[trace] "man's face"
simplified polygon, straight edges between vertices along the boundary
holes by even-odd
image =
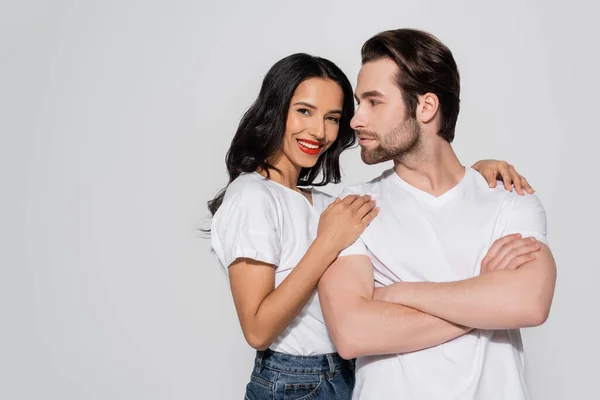
[[[408,115],[401,91],[396,82],[398,68],[392,60],[384,58],[364,64],[359,73],[355,98],[358,104],[357,110],[351,121],[351,126],[357,133],[360,140],[361,152],[361,159],[367,164],[375,164],[398,158],[416,149],[420,142],[421,132],[414,115]]]

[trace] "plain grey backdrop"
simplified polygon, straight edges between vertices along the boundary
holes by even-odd
[[[1,0],[0,11],[0,399],[240,399],[252,365],[253,352],[243,339],[223,272],[196,229],[207,215],[205,203],[227,182],[223,158],[240,117],[255,98],[267,69],[282,57],[301,50],[336,61],[354,84],[360,65],[359,49],[364,41],[381,30],[404,27],[424,29],[435,34],[452,49],[462,74],[462,106],[454,149],[468,166],[480,158],[505,158],[532,182],[548,213],[550,242],[560,270],[551,317],[543,327],[524,330],[528,381],[535,400],[595,398],[598,388],[598,307],[600,303],[598,247],[598,135],[598,40],[600,33],[593,2],[564,1],[273,1],[125,0],[83,1]],[[365,167],[355,149],[343,155],[344,184],[352,184],[372,178],[389,165]],[[341,186],[329,186],[326,191],[337,194]]]

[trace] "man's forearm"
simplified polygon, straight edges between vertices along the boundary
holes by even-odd
[[[505,270],[495,271],[462,281],[438,283],[428,282],[400,282],[375,291],[375,295],[381,297],[385,296],[386,300],[411,307],[460,325],[482,329],[509,329],[540,325],[547,318],[553,293],[555,278],[555,266],[552,259],[551,265],[527,265],[517,270]]]
[[[352,256],[338,258],[321,279],[319,285],[319,298],[327,326],[338,352],[346,359],[362,356],[403,353],[415,351],[438,345],[462,335],[470,330],[408,307],[374,299],[374,283],[372,266],[367,256]]]
[[[338,350],[346,358],[353,358],[362,356],[413,352],[438,345],[463,335],[471,330],[414,309],[400,305],[382,301],[360,298],[354,306],[352,314],[344,316],[336,323],[330,324],[330,332]]]

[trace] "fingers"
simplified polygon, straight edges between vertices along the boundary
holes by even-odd
[[[367,195],[362,195],[364,196],[361,196],[352,203],[350,207],[352,211],[356,213],[362,207],[366,204],[368,204],[371,200],[371,196]],[[363,216],[362,214],[361,217]]]
[[[343,213],[344,218],[352,218],[361,221],[375,207],[376,203],[373,199],[372,201],[370,195],[348,195],[343,199],[335,202],[331,206],[335,206],[338,211]]]
[[[511,175],[513,184],[517,193],[520,195],[524,195],[524,191],[523,189],[521,177],[515,169],[513,165],[509,165],[509,171]]]
[[[375,218],[379,213],[380,210],[379,207],[375,207],[363,217],[362,221],[363,229],[367,227]]]
[[[497,253],[492,260],[489,261],[487,268],[492,270],[496,268],[500,263],[507,253],[516,248],[523,245],[535,243],[535,238],[525,238],[523,239],[515,240],[508,243],[503,246]]]
[[[482,269],[485,269],[487,264],[493,259],[494,259],[503,246],[511,242],[522,238],[522,234],[516,233],[514,234],[508,235],[500,238],[495,241],[490,248],[482,261]]]
[[[507,269],[516,269],[523,265],[536,259],[536,257],[534,253],[530,253],[512,259],[506,268]]]
[[[524,264],[523,260],[530,261],[535,258],[534,253],[540,250],[540,244],[536,242],[531,244],[524,245],[513,249],[507,253],[497,266],[494,267],[494,270],[505,269],[515,269]],[[529,257],[533,255],[533,258]]]
[[[519,249],[525,254],[507,256],[503,262],[497,269],[517,269],[526,263],[535,260],[536,257],[535,254],[540,249],[540,245],[538,243],[537,245],[525,246]]]
[[[527,193],[531,194],[535,193],[535,191],[529,183],[525,177],[521,176],[521,179],[523,187]]]
[[[355,213],[356,217],[362,220],[376,205],[376,203],[373,199],[364,203],[363,204]]]
[[[342,203],[340,204],[348,206],[352,204],[354,204],[352,203],[360,197],[361,196],[355,195],[349,195],[347,196],[338,203]]]
[[[344,206],[348,206],[348,207],[352,206],[354,210],[358,210],[363,203],[368,201],[371,200],[371,196],[367,195],[358,195],[352,194],[354,195],[349,195],[345,197],[341,200],[338,203]]]
[[[498,167],[498,173],[501,177],[504,184],[505,189],[509,191],[512,191],[512,184],[513,184],[509,166],[509,164],[505,162],[502,162]]]
[[[488,183],[490,188],[495,188],[497,184],[497,177],[496,172],[490,169],[483,171],[481,175],[485,178]]]
[[[538,251],[541,247],[535,238],[528,238],[512,242],[502,248],[495,258],[488,263],[487,268],[488,271],[500,269],[506,269],[512,260],[518,257]],[[523,264],[520,264],[515,267],[516,268]]]

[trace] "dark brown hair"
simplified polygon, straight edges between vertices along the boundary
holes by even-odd
[[[363,46],[361,52],[363,64],[383,58],[389,58],[395,62],[399,69],[397,77],[397,83],[402,92],[408,115],[414,118],[418,101],[418,95],[433,93],[438,97],[440,105],[441,121],[439,136],[451,143],[454,139],[455,129],[460,107],[460,77],[456,63],[450,50],[434,36],[426,32],[412,29],[399,29],[381,32],[367,41]]]

